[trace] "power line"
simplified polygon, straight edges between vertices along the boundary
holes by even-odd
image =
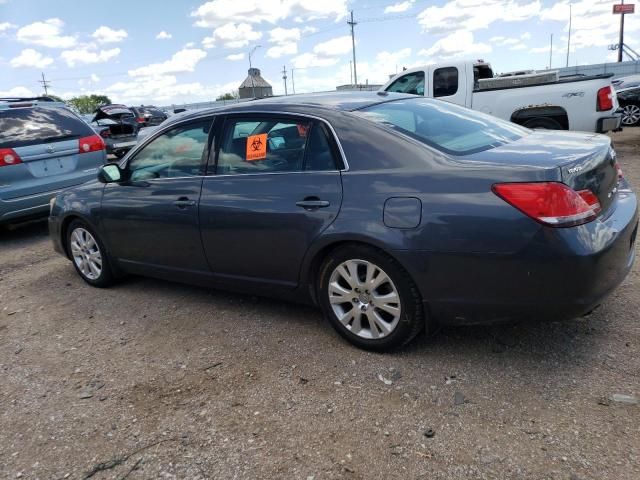
[[[353,10],[351,10],[350,15],[350,21],[347,21],[347,24],[350,25],[351,29],[352,44],[353,60],[354,85],[358,86],[357,78],[356,61],[355,44],[354,27],[358,24],[354,20],[353,14]]]
[[[51,85],[51,82],[46,80],[44,73],[45,72],[41,72],[42,76],[42,80],[37,81],[42,85],[46,97],[48,94],[48,89]]]

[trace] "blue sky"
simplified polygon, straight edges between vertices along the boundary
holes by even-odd
[[[424,64],[482,58],[490,62],[498,72],[527,68],[542,69],[549,65],[549,34],[554,34],[553,68],[565,65],[569,9],[567,0],[351,0],[204,0],[170,1],[148,0],[93,2],[73,0],[0,0],[0,95],[28,95],[42,92],[38,82],[41,71],[52,82],[52,92],[65,98],[86,93],[108,94],[114,102],[170,104],[214,99],[219,94],[236,89],[246,75],[248,66],[247,52],[259,44],[251,60],[274,87],[274,93],[284,93],[281,70],[286,65],[291,93],[291,69],[294,69],[296,93],[334,89],[336,85],[350,83],[351,40],[346,22],[349,9],[354,11],[356,22],[356,45],[358,81],[382,84],[397,69]],[[606,46],[617,42],[619,16],[611,15],[612,0],[579,0],[573,2],[571,65],[612,61],[616,56]],[[626,16],[626,43],[639,50],[640,12]]]

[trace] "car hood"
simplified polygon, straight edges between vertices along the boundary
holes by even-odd
[[[546,168],[557,167],[585,159],[603,151],[607,151],[610,144],[610,139],[603,135],[591,133],[569,132],[545,130],[535,130],[520,139],[491,149],[464,156],[458,159],[464,162],[472,161],[481,163]]]

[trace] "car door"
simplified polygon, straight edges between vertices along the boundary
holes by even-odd
[[[229,281],[254,281],[259,283],[294,287],[297,283],[301,263],[308,248],[315,238],[331,224],[338,214],[342,199],[342,189],[340,171],[344,166],[336,140],[327,125],[318,120],[294,116],[274,116],[262,114],[244,114],[227,117],[217,137],[216,174],[204,177],[200,206],[200,220],[203,244],[210,267],[215,275]]]
[[[101,224],[113,255],[126,266],[146,265],[167,269],[209,272],[201,243],[198,221],[198,203],[208,151],[208,138],[213,118],[205,118],[186,122],[163,131],[130,157],[124,169],[124,180],[117,183],[110,183],[105,186],[101,208]]]

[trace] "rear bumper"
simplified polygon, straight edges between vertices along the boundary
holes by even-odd
[[[61,226],[60,217],[54,216],[50,216],[48,222],[49,235],[53,245],[55,251],[60,254],[66,256],[66,253],[62,244],[61,230]]]
[[[596,130],[597,133],[604,133],[615,130],[619,129],[621,125],[622,116],[621,114],[617,114],[612,116],[599,118],[597,121]]]
[[[429,312],[433,318],[444,324],[472,324],[527,320],[537,321],[570,319],[589,313],[622,282],[632,267],[635,256],[635,240],[638,228],[638,209],[636,195],[629,191],[623,191],[618,196],[609,216],[577,227],[556,229],[543,227],[533,241],[521,251],[508,254],[439,253],[398,251],[393,252],[417,283]]]

